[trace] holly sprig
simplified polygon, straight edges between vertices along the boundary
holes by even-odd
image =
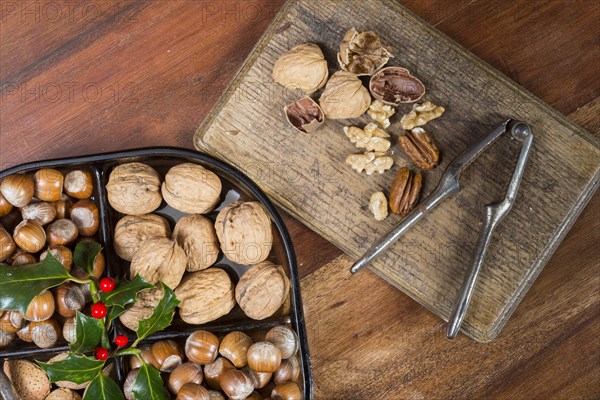
[[[75,278],[50,252],[45,259],[36,264],[16,266],[0,265],[0,310],[17,310],[25,313],[30,302],[41,293],[68,281],[89,285],[93,303],[90,316],[78,311],[75,317],[76,340],[69,345],[70,352],[64,360],[53,362],[36,361],[46,373],[51,382],[70,381],[78,384],[89,383],[84,393],[83,400],[96,400],[101,399],[124,400],[123,394],[114,380],[102,372],[105,367],[114,357],[132,355],[138,357],[143,364],[133,387],[134,398],[149,400],[167,400],[159,372],[143,360],[137,347],[139,343],[150,335],[164,329],[170,325],[176,308],[180,303],[171,289],[160,281],[163,296],[148,319],[140,320],[136,339],[129,347],[129,337],[122,335],[116,336],[113,345],[109,342],[108,333],[113,321],[135,303],[138,293],[156,287],[137,275],[131,280],[116,281],[111,278],[96,279],[92,274],[94,261],[103,248],[97,242],[83,241],[78,243],[74,251],[73,262],[90,276],[86,279]]]

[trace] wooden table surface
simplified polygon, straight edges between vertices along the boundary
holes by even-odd
[[[84,1],[0,1],[0,170],[22,162],[155,145],[192,147],[192,135],[280,7],[282,1],[183,1],[88,0]],[[454,341],[445,340],[443,322],[367,270],[351,278],[347,270],[352,261],[330,244],[290,217],[285,217],[298,255],[317,399],[600,399],[600,196],[595,195],[498,338],[490,344],[477,344],[461,335]],[[596,135],[600,134],[600,4],[591,0],[530,1],[526,0],[400,0],[407,7],[521,85]],[[569,298],[556,307],[555,298]]]

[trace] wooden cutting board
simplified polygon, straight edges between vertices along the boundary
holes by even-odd
[[[344,161],[348,154],[360,153],[343,134],[342,126],[367,124],[368,117],[350,121],[328,120],[315,134],[297,134],[285,121],[283,106],[300,98],[303,94],[280,87],[271,78],[272,67],[279,56],[295,45],[307,42],[318,43],[327,58],[331,73],[339,69],[336,59],[338,45],[347,29],[373,30],[392,48],[395,56],[388,65],[405,66],[424,82],[428,91],[424,99],[446,106],[446,114],[426,126],[442,152],[442,165],[425,175],[424,196],[432,192],[448,162],[508,117],[524,120],[532,126],[534,143],[516,202],[511,212],[496,230],[463,327],[465,334],[481,342],[491,341],[498,334],[580,212],[596,190],[600,181],[600,145],[599,141],[398,4],[392,1],[297,0],[285,4],[227,90],[195,134],[195,146],[232,163],[254,180],[281,206],[353,257],[357,257],[400,220],[395,214],[380,222],[375,221],[368,210],[369,195],[379,190],[389,193],[389,187],[398,168],[408,164],[397,147],[400,117],[411,109],[410,105],[399,106],[388,131],[393,134],[392,155],[396,163],[392,170],[377,176],[358,175]],[[486,151],[463,175],[461,192],[443,203],[371,265],[377,273],[442,318],[447,319],[467,268],[471,264],[483,217],[483,206],[503,197],[517,157],[518,145],[505,138]]]

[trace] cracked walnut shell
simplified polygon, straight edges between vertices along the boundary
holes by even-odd
[[[221,181],[217,175],[200,165],[192,163],[184,163],[171,167],[165,176],[164,182],[162,186],[162,195],[166,202],[172,207],[179,211],[189,214],[202,214],[211,211],[219,201],[222,187]]]
[[[143,243],[133,258],[130,267],[130,273],[132,278],[139,274],[143,278],[151,284],[155,284],[161,281],[166,285],[172,289],[176,288],[180,283],[186,268],[187,260],[185,252],[176,242],[166,238],[153,238]]]
[[[297,130],[304,133],[311,133],[318,129],[324,121],[324,113],[320,106],[313,99],[308,96],[305,96],[295,102],[285,106],[284,111],[287,121]]]
[[[428,122],[439,117],[444,113],[445,109],[444,107],[436,105],[429,101],[427,101],[421,104],[414,104],[412,110],[401,118],[401,125],[404,130],[410,130],[416,127],[425,125]]]
[[[118,221],[115,228],[114,239],[114,247],[115,251],[119,257],[127,261],[131,261],[139,248],[147,239],[161,237],[166,238],[171,235],[171,229],[168,222],[164,217],[154,214],[146,214],[137,216],[131,215],[125,216]]]
[[[202,215],[196,214],[182,217],[177,223],[173,232],[173,238],[183,249],[187,257],[187,271],[197,271],[205,269],[213,265],[217,260],[219,253],[219,248],[218,241],[212,221]]]
[[[416,127],[409,131],[398,139],[399,145],[408,158],[412,161],[415,166],[424,170],[430,170],[437,166],[439,162],[439,150],[431,138],[424,129]]]
[[[256,320],[263,320],[273,315],[284,303],[288,297],[290,288],[290,282],[282,267],[274,264],[268,261],[264,261],[252,267],[243,274],[236,288],[235,297],[238,303],[247,316]]]
[[[227,258],[233,262],[245,265],[255,264],[265,260],[268,256],[271,250],[273,239],[269,214],[262,204],[258,202],[243,202],[237,201],[223,208],[217,216],[215,223],[215,230],[220,243],[221,249]]]
[[[298,45],[282,55],[275,63],[272,74],[274,80],[289,89],[299,89],[307,94],[311,94],[324,86],[327,81],[328,75],[328,70],[327,63],[320,48],[315,44],[308,43]]]
[[[235,306],[234,290],[234,285],[226,272],[218,268],[208,268],[208,269],[192,273],[186,276],[175,292],[177,299],[181,302],[178,307],[180,316],[184,322],[191,324],[203,324],[217,319],[224,315],[228,314]]]
[[[355,144],[357,148],[364,148],[368,151],[385,152],[390,148],[389,134],[380,128],[374,123],[368,123],[363,130],[355,126],[344,127],[344,132],[351,142]]]
[[[400,67],[386,67],[375,74],[370,78],[369,88],[373,97],[389,105],[398,105],[401,103],[410,103],[415,102],[422,98],[425,93],[425,87],[421,81],[412,75],[407,69]]]
[[[382,44],[378,36],[372,31],[359,32],[354,28],[350,28],[346,33],[340,45],[339,53],[337,54],[338,62],[342,70],[350,72],[357,75],[371,75],[385,65],[392,56],[390,52],[390,48]]]
[[[142,291],[137,294],[135,303],[127,310],[119,316],[120,322],[132,331],[137,331],[140,320],[148,319],[152,314],[155,308],[163,297],[163,293],[162,286],[161,286]]]
[[[331,119],[340,119],[357,118],[364,114],[369,107],[371,102],[371,97],[368,90],[364,87],[361,80],[355,75],[351,73],[343,71],[337,71],[329,80],[319,100],[320,105],[326,116]]]
[[[408,167],[404,167],[399,169],[392,184],[390,191],[389,206],[392,211],[402,217],[406,216],[414,207],[418,199],[422,184],[422,174],[413,172]]]
[[[149,213],[155,210],[160,206],[162,199],[160,192],[160,178],[157,172],[151,167],[145,164],[134,162],[117,166],[110,174],[109,181],[106,186],[108,194],[108,200],[111,206],[116,210],[124,214],[133,215],[137,215]]]
[[[392,157],[386,156],[385,153],[379,152],[366,152],[363,154],[355,154],[349,155],[346,159],[346,163],[350,165],[355,170],[360,173],[364,170],[368,176],[375,172],[382,173],[392,167],[393,163]]]
[[[389,128],[390,124],[389,118],[395,114],[395,111],[393,107],[385,104],[379,100],[374,100],[367,111],[367,114],[375,121],[381,124],[382,128]]]

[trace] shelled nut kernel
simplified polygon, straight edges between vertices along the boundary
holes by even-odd
[[[83,170],[74,170],[69,172],[65,175],[64,182],[64,191],[70,196],[77,199],[86,199],[90,198],[93,192],[93,182],[92,175],[89,171]]]
[[[63,188],[64,175],[59,171],[54,169],[46,168],[37,171],[34,176],[35,182],[35,189],[34,193],[36,198],[43,201],[56,201],[60,200],[62,194]]]
[[[25,220],[18,224],[14,231],[13,238],[16,244],[23,250],[29,253],[35,253],[41,250],[44,246],[46,242],[46,234],[42,226],[38,222],[31,220]]]

